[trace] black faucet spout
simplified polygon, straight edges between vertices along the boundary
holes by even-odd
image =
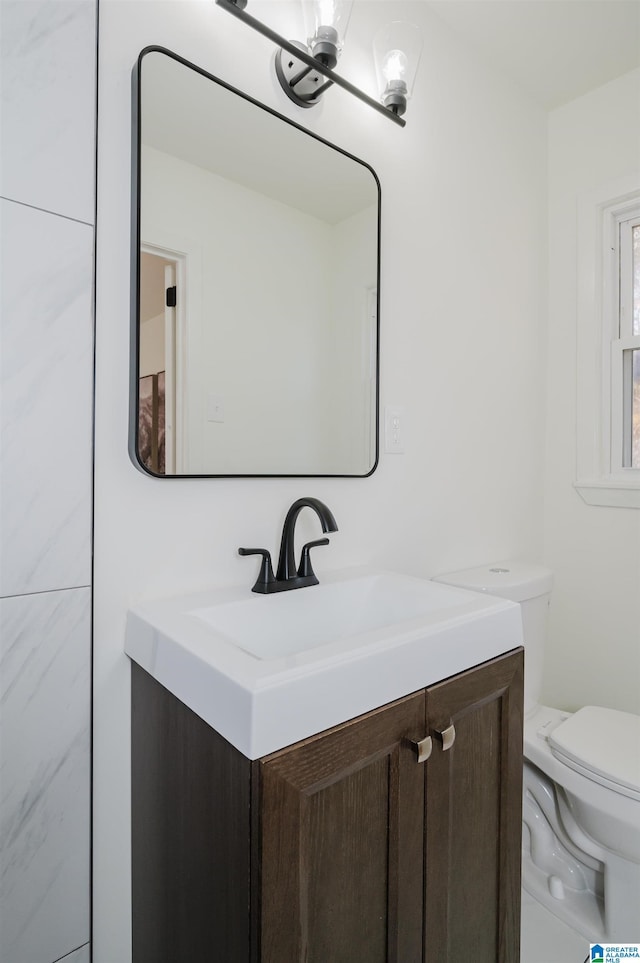
[[[303,508],[307,507],[313,509],[318,516],[324,533],[338,531],[338,526],[332,513],[326,505],[318,499],[311,497],[304,497],[295,501],[289,509],[284,522],[276,580],[282,583],[296,577],[295,552],[295,527],[298,515]]]

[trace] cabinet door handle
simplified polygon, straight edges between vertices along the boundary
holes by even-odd
[[[436,733],[442,742],[442,747],[443,751],[447,751],[454,745],[456,734],[454,725],[452,722],[448,727],[443,730],[436,730]]]
[[[425,738],[418,742],[414,742],[413,745],[417,752],[417,759],[418,763],[422,763],[426,761],[431,754],[433,746],[432,737],[427,735]]]

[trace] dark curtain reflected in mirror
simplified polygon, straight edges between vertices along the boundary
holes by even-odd
[[[165,475],[165,371],[139,378],[139,397],[138,442],[141,461],[147,470],[156,474]]]

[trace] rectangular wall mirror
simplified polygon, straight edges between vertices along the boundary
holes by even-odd
[[[165,49],[145,48],[134,70],[134,213],[132,319],[131,455],[137,466],[157,476],[366,476],[375,469],[378,455],[378,429],[380,186],[372,167],[314,135]]]

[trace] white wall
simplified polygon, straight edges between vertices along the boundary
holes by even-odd
[[[151,375],[165,370],[165,323],[164,312],[154,317],[141,321],[140,328],[140,378]]]
[[[326,420],[328,427],[327,447],[331,460],[327,462],[336,474],[363,474],[371,469],[375,455],[375,358],[376,345],[374,292],[377,288],[376,271],[377,207],[373,206],[349,217],[332,227],[331,306],[329,316],[332,325],[331,342],[332,348],[326,361],[323,399],[328,409]],[[331,391],[325,391],[328,383]]]
[[[640,71],[636,70],[552,112],[549,117],[549,338],[545,499],[545,559],[556,574],[551,610],[544,697],[551,704],[571,709],[593,703],[640,713],[640,512],[636,509],[586,505],[574,488],[576,457],[576,333],[581,321],[577,311],[577,215],[580,196],[600,190],[610,183],[637,173],[640,168],[640,130],[637,119],[640,102]]]
[[[314,562],[317,571],[368,562],[424,576],[501,557],[541,558],[546,201],[546,116],[472,55],[421,3],[356,3],[343,69],[355,82],[375,90],[369,43],[380,22],[405,15],[424,24],[426,51],[404,131],[335,88],[318,109],[301,112],[285,98],[271,74],[272,46],[211,3],[104,0],[101,6],[97,375],[95,689],[95,963],[126,963],[129,958],[129,665],[122,651],[126,608],[137,599],[225,583],[253,583],[256,560],[238,558],[237,546],[251,543],[276,549],[285,512],[294,498],[310,494],[327,501],[341,529]],[[130,72],[140,48],[151,43],[165,45],[372,164],[382,182],[382,403],[404,404],[407,414],[406,455],[382,455],[378,471],[369,479],[155,480],[136,471],[127,456],[129,321],[128,313],[129,239]],[[259,13],[286,36],[302,35],[297,4],[263,2]],[[301,516],[300,537],[317,537],[317,522]]]

